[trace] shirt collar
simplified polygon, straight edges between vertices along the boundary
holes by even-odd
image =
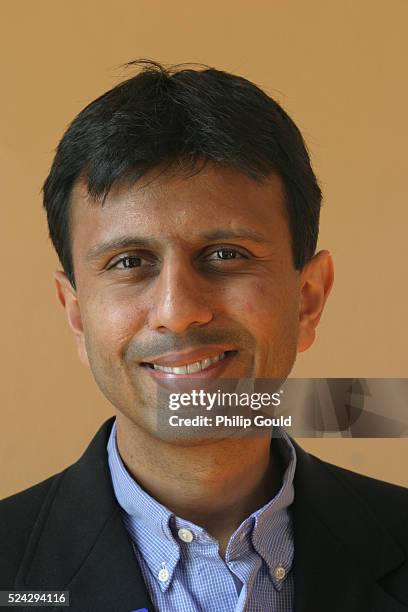
[[[116,440],[116,419],[112,427],[107,446],[108,459],[114,492],[118,503],[123,511],[125,526],[129,533],[133,546],[142,553],[144,559],[153,575],[158,578],[160,571],[164,569],[162,560],[166,559],[165,567],[169,572],[169,578],[167,582],[159,581],[162,590],[166,590],[170,584],[173,573],[180,557],[179,547],[173,536],[170,524],[174,516],[171,511],[147,493],[128,472],[120,456]]]
[[[276,588],[280,589],[283,583],[283,579],[279,577],[279,568],[283,568],[285,577],[292,567],[294,552],[293,537],[293,527],[290,512],[290,507],[294,500],[294,487],[293,483],[296,466],[296,451],[288,435],[283,429],[276,427],[273,431],[272,444],[277,445],[284,469],[281,487],[277,493],[266,505],[254,512],[252,516],[255,520],[251,536],[253,546],[265,561],[269,569],[271,578]]]
[[[176,566],[180,559],[180,544],[173,535],[174,530],[183,527],[189,528],[202,540],[212,540],[203,528],[178,517],[146,492],[129,473],[123,463],[118,450],[116,440],[116,421],[114,421],[107,447],[108,459],[115,496],[124,513],[125,524],[133,543],[140,551],[152,574],[157,577],[163,566],[163,558],[167,559],[166,568],[169,573],[168,582],[158,582],[163,591],[169,587]],[[294,498],[293,480],[296,467],[296,455],[294,447],[285,431],[276,427],[273,431],[273,443],[277,448],[283,463],[284,473],[281,487],[275,496],[265,505],[251,514],[239,527],[231,537],[227,549],[227,560],[244,555],[252,545],[267,564],[274,586],[278,589],[282,588],[283,579],[277,578],[276,569],[283,566],[286,576],[291,568],[293,559],[293,532],[289,508]]]
[[[226,560],[240,560],[250,553],[250,549],[255,549],[268,566],[270,576],[275,587],[280,590],[286,577],[292,566],[294,551],[292,522],[290,512],[290,506],[294,499],[294,487],[293,483],[296,466],[296,453],[293,445],[289,437],[283,429],[273,428],[273,439],[274,453],[280,457],[282,464],[283,474],[281,487],[274,497],[263,506],[252,513],[239,527],[230,538],[226,553]],[[284,576],[282,579],[282,567]]]

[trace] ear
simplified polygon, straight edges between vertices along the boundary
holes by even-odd
[[[302,352],[308,349],[313,343],[315,339],[317,326],[319,322],[327,299],[333,284],[334,276],[333,262],[329,251],[320,251],[305,265],[301,273],[300,282],[299,327],[298,344],[298,352]]]
[[[64,308],[67,316],[68,323],[74,335],[77,344],[77,348],[80,360],[89,367],[89,362],[85,344],[81,315],[76,291],[71,284],[65,272],[61,271],[56,271],[54,275],[57,297]]]

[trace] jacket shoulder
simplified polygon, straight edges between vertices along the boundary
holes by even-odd
[[[335,478],[358,497],[363,505],[370,508],[371,511],[387,530],[394,533],[398,540],[406,542],[406,550],[408,550],[408,524],[407,520],[408,512],[408,488],[370,477],[351,471],[321,460],[317,459],[331,474]]]
[[[45,480],[22,491],[0,500],[0,588],[12,588],[13,583],[33,527],[37,520],[40,510],[57,486],[64,472],[61,472],[50,477]]]

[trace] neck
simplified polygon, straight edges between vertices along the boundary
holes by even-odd
[[[128,471],[145,491],[176,515],[200,526],[219,541],[220,553],[224,554],[228,539],[245,518],[272,498],[280,487],[281,471],[279,463],[270,452],[271,436],[252,436],[211,441],[191,446],[187,446],[158,440],[134,425],[129,419],[119,413],[116,421],[118,450]]]

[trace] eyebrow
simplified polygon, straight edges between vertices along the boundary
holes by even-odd
[[[147,237],[129,236],[125,236],[117,238],[110,239],[94,246],[88,251],[85,257],[88,262],[99,258],[106,253],[122,249],[133,248],[151,248],[158,245],[157,241]],[[244,228],[238,228],[234,230],[230,229],[217,229],[197,235],[197,239],[210,241],[213,240],[224,240],[232,238],[246,240],[250,240],[254,242],[261,243],[267,242],[266,237],[252,229]]]
[[[212,231],[204,233],[198,236],[202,239],[207,240],[217,240],[233,238],[238,239],[244,239],[249,240],[260,243],[264,243],[267,242],[267,238],[261,234],[252,229],[246,228],[238,228],[234,230],[230,229],[216,229]]]
[[[154,241],[146,237],[128,236],[124,236],[118,238],[110,239],[94,246],[88,251],[85,258],[89,261],[97,259],[106,253],[117,250],[131,248],[150,248],[154,245]]]

